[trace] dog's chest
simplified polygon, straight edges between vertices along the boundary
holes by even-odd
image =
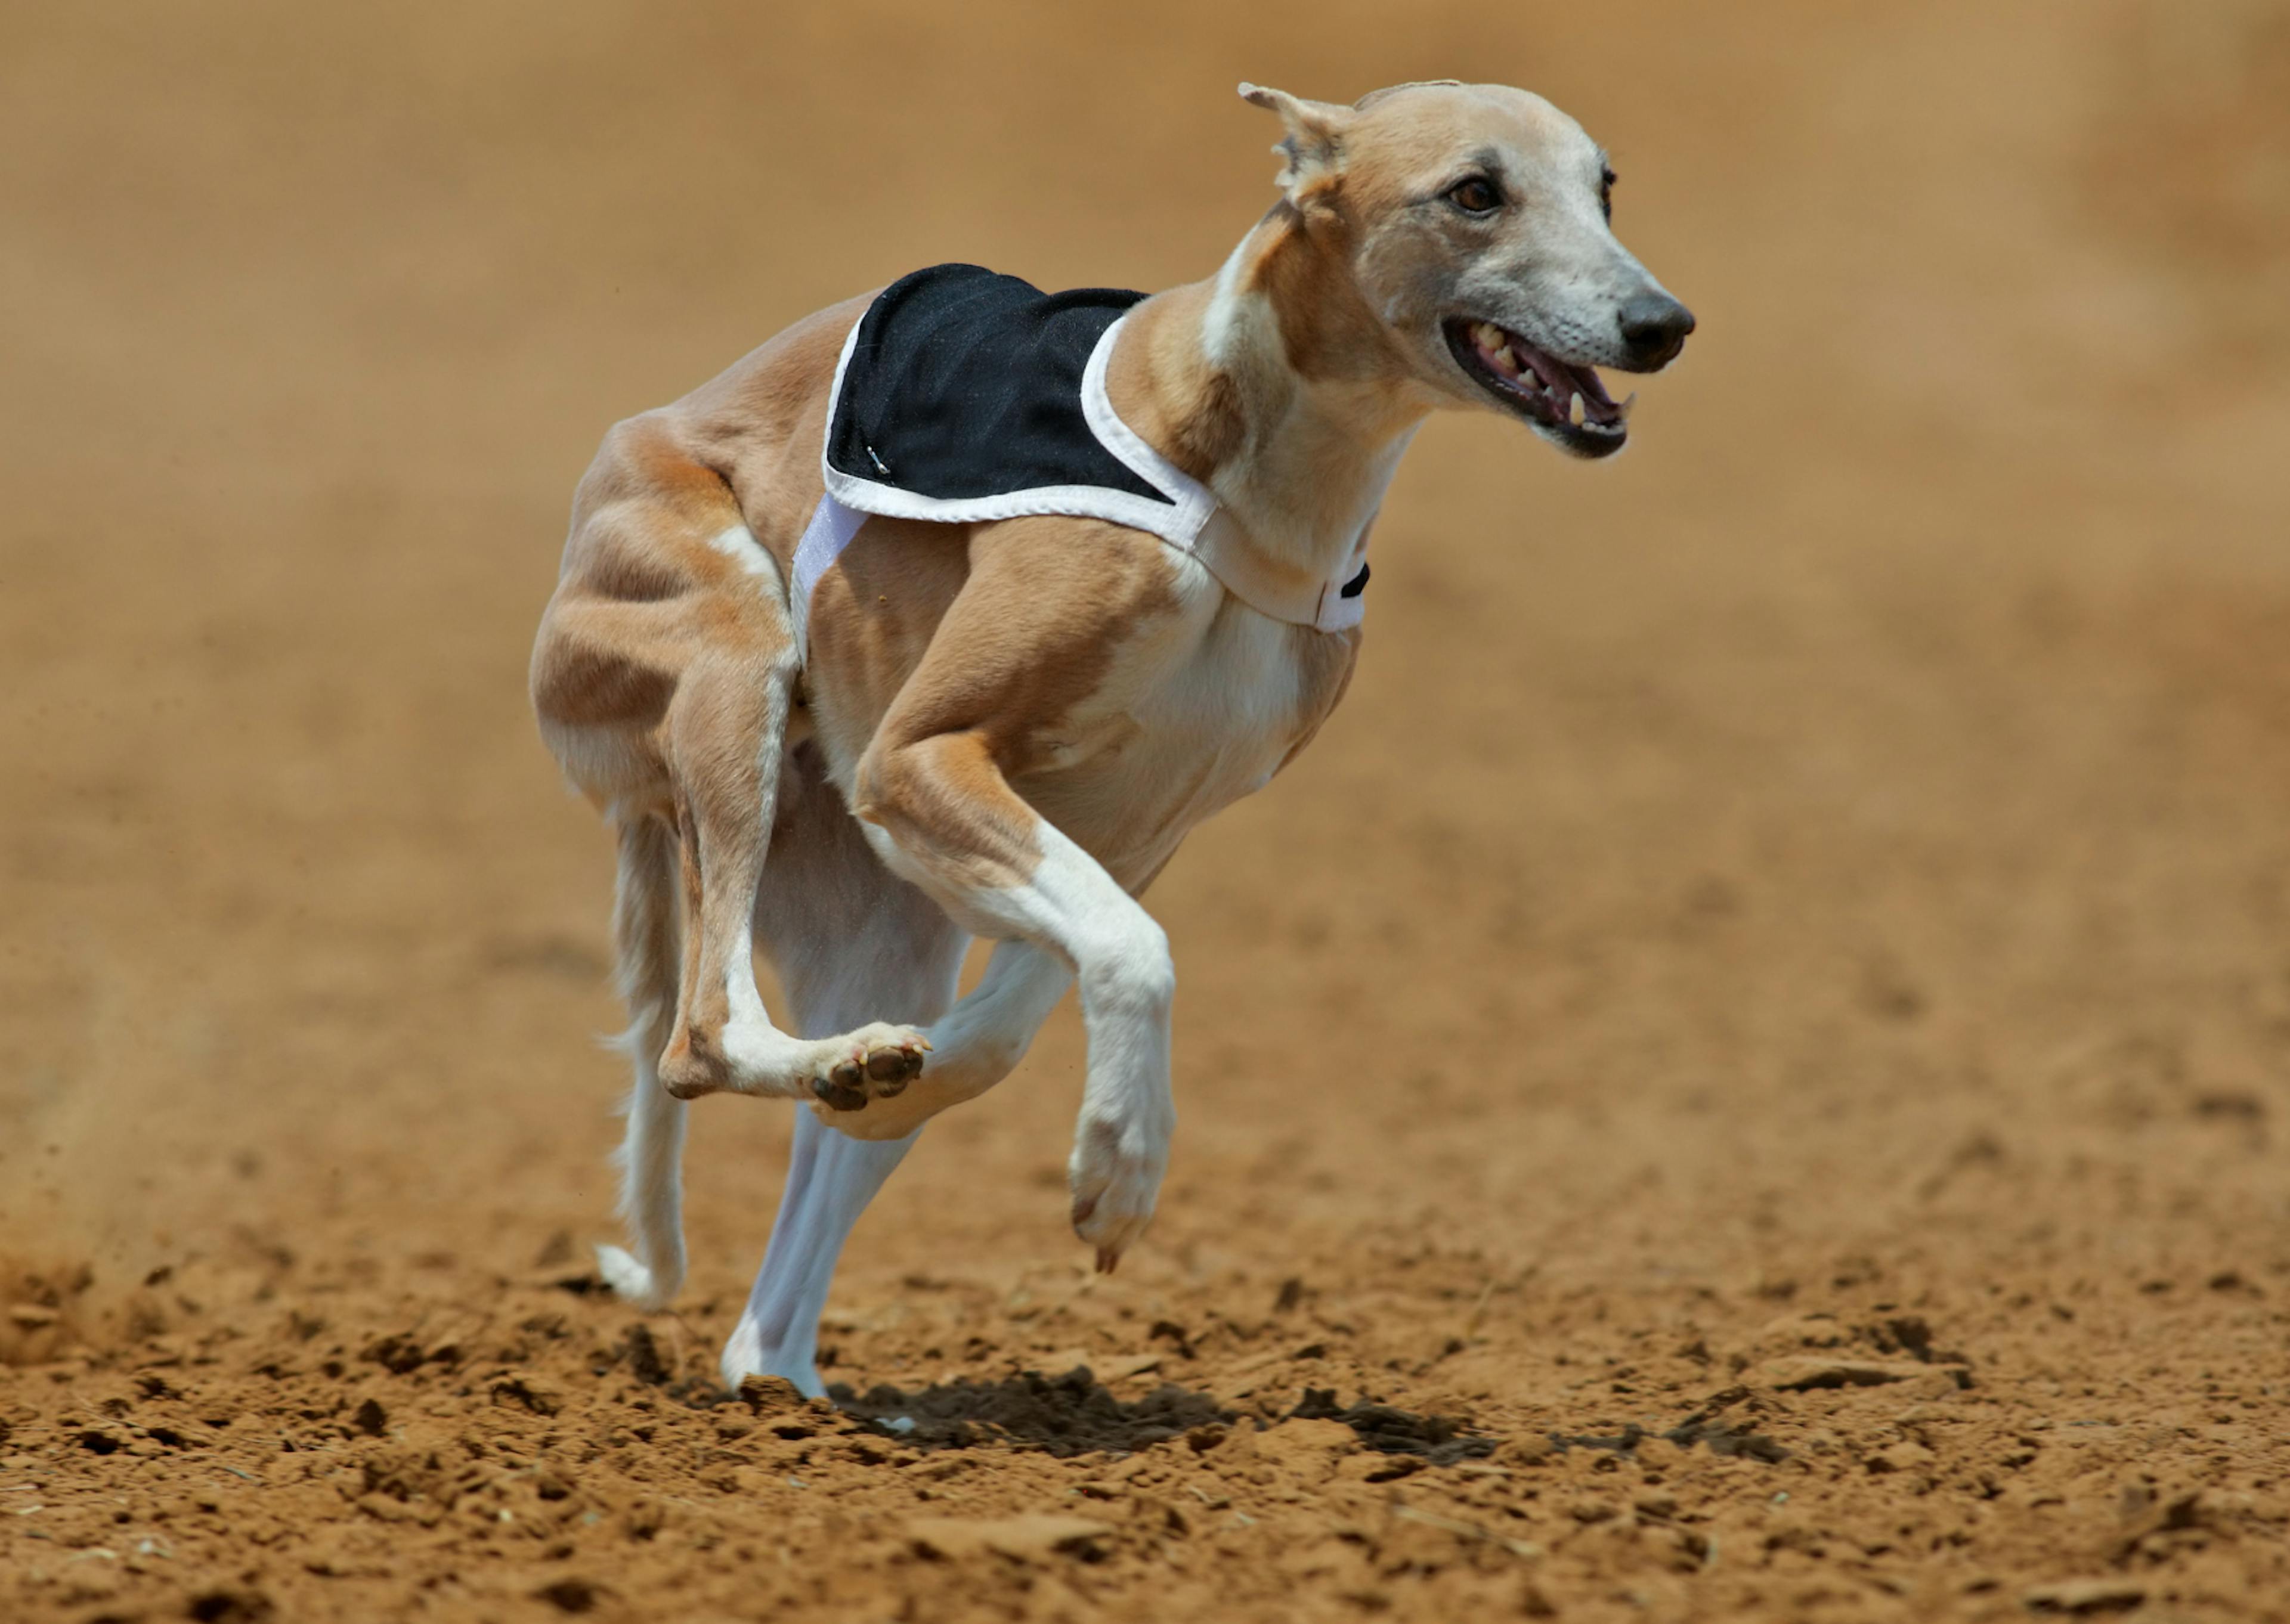
[[[1357,634],[1329,634],[1273,620],[1231,604],[1205,626],[1125,653],[1105,691],[1037,742],[1034,766],[1019,788],[1029,801],[1128,884],[1140,884],[1170,855],[1188,831],[1221,809],[1263,787],[1325,720],[1343,692],[1357,647]]]

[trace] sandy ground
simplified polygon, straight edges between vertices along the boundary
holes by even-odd
[[[9,1619],[1750,1620],[2290,1619],[2290,7],[2269,4],[1508,6],[508,5],[7,6],[0,35],[0,1615]],[[1094,1279],[1065,1224],[1061,1174],[1081,1052],[1069,1007],[1010,1084],[936,1124],[854,1237],[829,1317],[840,1412],[717,1396],[707,1378],[765,1238],[790,1119],[751,1100],[705,1101],[690,1155],[694,1277],[675,1315],[643,1321],[597,1292],[586,1249],[611,1235],[607,842],[532,736],[522,673],[574,482],[607,421],[677,395],[797,315],[927,261],[973,258],[1053,285],[1164,285],[1206,274],[1269,199],[1270,125],[1230,94],[1244,76],[1325,97],[1457,72],[1545,90],[1613,148],[1624,235],[1702,317],[1685,365],[1645,388],[1629,456],[1574,467],[1493,419],[1433,424],[1385,509],[1365,664],[1344,709],[1280,784],[1197,836],[1154,893],[1178,951],[1180,1140],[1157,1227],[1115,1278]]]

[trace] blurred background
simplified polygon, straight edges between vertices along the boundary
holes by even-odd
[[[188,1334],[180,1303],[127,1300],[147,1270],[204,1260],[211,1305],[312,1269],[357,1290],[459,1292],[609,1234],[620,1063],[592,1041],[621,1020],[605,985],[610,846],[535,740],[523,677],[576,480],[611,420],[681,395],[798,316],[931,261],[971,259],[1038,283],[1159,288],[1208,275],[1271,198],[1273,122],[1234,96],[1243,76],[1328,100],[1438,76],[1523,84],[1573,112],[1614,155],[1617,230],[1701,321],[1680,366],[1645,385],[1629,453],[1585,468],[1488,416],[1431,423],[1386,503],[1363,665],[1346,706],[1288,775],[1197,836],[1153,893],[1180,964],[1177,1157],[1140,1270],[1157,1289],[1461,1240],[1594,1295],[1821,1277],[1858,1257],[1944,1291],[2075,1275],[2128,1290],[2157,1268],[2290,1268],[2278,1130],[2290,1087],[2290,11],[2278,0],[1706,5],[1226,4],[10,4],[0,20],[0,1255],[84,1308],[76,1335]],[[1080,1053],[1069,1005],[1016,1080],[935,1126],[858,1234],[843,1291],[866,1298],[918,1269],[1072,1266],[1061,1181]],[[691,1166],[695,1315],[728,1316],[765,1239],[789,1124],[782,1108],[717,1099],[696,1113]],[[18,1359],[55,1357],[69,1323],[0,1326]]]
[[[829,1324],[837,1370],[909,1382],[1125,1350],[1160,1316],[1203,1350],[1181,1378],[1274,1404],[1269,1376],[1215,1377],[1272,1313],[1314,1318],[1312,1380],[1475,1413],[1495,1432],[1613,1430],[1655,1390],[1685,1404],[1806,1325],[1912,1307],[1979,1370],[1990,1431],[1921,1432],[1938,1476],[1796,1479],[1807,1526],[1915,1527],[1962,1567],[2028,1573],[2112,1528],[2119,1469],[2256,1495],[2282,1476],[2278,1294],[2290,1286],[2281,1127],[2290,1084],[2290,15],[2281,0],[1692,5],[1027,4],[30,4],[0,8],[0,1364],[46,1368],[17,1426],[143,1360],[326,1414],[280,1372],[455,1316],[504,1314],[610,1236],[619,1014],[605,986],[610,846],[535,740],[523,677],[577,479],[610,421],[682,394],[800,315],[932,261],[971,259],[1045,285],[1165,286],[1208,275],[1271,198],[1273,123],[1233,95],[1244,77],[1332,100],[1423,76],[1519,83],[1573,112],[1614,155],[1619,232],[1701,321],[1680,366],[1645,385],[1628,455],[1585,468],[1489,416],[1430,424],[1386,503],[1363,664],[1345,707],[1286,776],[1196,836],[1151,898],[1177,948],[1179,1140],[1157,1228],[1112,1284],[1086,1286],[1061,1188],[1081,1050],[1070,1005],[1000,1092],[937,1123],[856,1235]],[[707,1369],[765,1242],[790,1123],[785,1108],[725,1098],[698,1108],[689,1162],[693,1281],[672,1331],[677,1371]],[[2000,1524],[2031,1428],[2071,1413],[2109,1431]],[[1804,1458],[1893,1447],[1899,1432],[1823,1412],[1762,1420]],[[2263,1540],[2200,1572],[2261,1610],[2286,1580]],[[575,1323],[612,1364],[626,1311],[550,1290],[532,1324]],[[212,1561],[289,1588],[341,1562],[218,1546]],[[1709,1516],[1782,1517],[1764,1477]]]

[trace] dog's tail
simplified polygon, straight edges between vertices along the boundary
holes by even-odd
[[[634,1252],[608,1245],[597,1248],[600,1273],[617,1294],[645,1311],[665,1308],[682,1284],[685,1260],[682,1229],[680,1172],[688,1107],[665,1092],[657,1066],[675,1021],[682,952],[677,908],[678,852],[674,832],[658,817],[634,812],[618,817],[619,861],[614,925],[618,981],[631,1022],[618,1042],[634,1061],[624,1141],[615,1158],[622,1171],[620,1211],[629,1229]]]

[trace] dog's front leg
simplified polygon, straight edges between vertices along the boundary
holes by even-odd
[[[1008,786],[982,730],[968,730],[900,741],[894,733],[877,738],[859,767],[856,809],[887,864],[927,892],[973,933],[1030,944],[1077,977],[1089,1048],[1087,1076],[1069,1170],[1073,1223],[1082,1238],[1097,1247],[1099,1268],[1109,1270],[1150,1222],[1175,1118],[1170,1086],[1170,1014],[1175,979],[1165,935],[1142,908],[1093,858],[1037,814]],[[1063,987],[1020,957],[1003,989],[1009,1013],[1038,1020]]]

